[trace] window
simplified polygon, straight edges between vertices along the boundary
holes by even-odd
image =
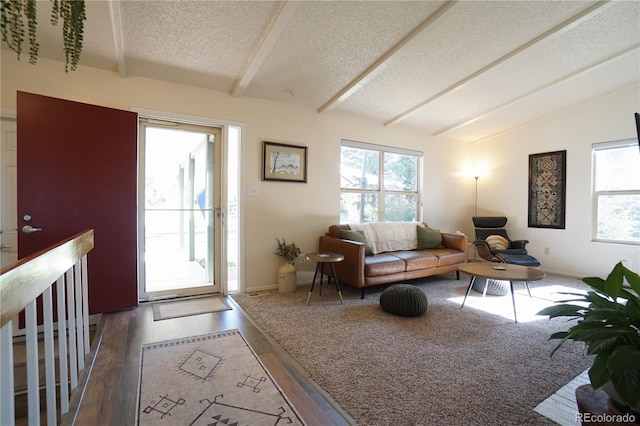
[[[592,149],[593,169],[593,240],[598,241],[622,243],[640,244],[640,154],[637,140],[630,139],[621,141],[594,144]]]
[[[361,223],[381,221],[411,221],[420,220],[420,181],[422,157],[421,152],[379,146],[351,141],[342,140],[340,180],[341,192],[340,219],[341,223]]]

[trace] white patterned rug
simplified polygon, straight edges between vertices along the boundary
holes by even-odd
[[[238,330],[229,331],[142,345],[137,425],[272,425],[277,424],[304,425],[303,421],[283,392],[265,368]]]

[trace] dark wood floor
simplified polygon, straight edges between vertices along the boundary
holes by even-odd
[[[154,321],[152,307],[148,304],[129,310],[103,315],[99,328],[97,353],[83,398],[76,413],[75,425],[134,425],[136,416],[141,344],[232,329],[239,330],[288,397],[308,425],[347,425],[356,423],[335,402],[312,381],[295,361],[251,320],[231,298],[226,298],[233,310],[158,321]]]

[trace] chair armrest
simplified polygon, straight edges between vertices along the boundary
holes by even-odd
[[[447,248],[454,249],[462,251],[466,253],[468,243],[468,239],[466,235],[462,234],[452,233],[441,233],[442,237],[442,242],[443,246]]]
[[[527,244],[530,242],[527,240],[512,240],[510,246],[510,248],[517,249],[525,249]]]
[[[342,254],[345,258],[344,261],[335,263],[334,265],[339,281],[344,282],[357,287],[364,287],[365,283],[364,272],[364,268],[365,248],[363,243],[326,236],[319,236],[319,252],[329,252]]]
[[[506,263],[503,257],[497,254],[492,253],[491,249],[489,245],[486,241],[482,240],[477,240],[472,242],[476,248],[478,255],[483,259],[490,262],[497,262]]]

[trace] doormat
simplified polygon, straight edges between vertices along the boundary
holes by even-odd
[[[298,413],[238,330],[231,330],[223,332],[142,345],[141,355],[137,418],[138,425],[250,425],[306,425]]]
[[[153,305],[153,311],[154,321],[162,320],[181,317],[213,312],[228,310],[232,309],[221,297],[210,297],[209,298],[188,300],[175,302],[171,302],[157,303]]]

